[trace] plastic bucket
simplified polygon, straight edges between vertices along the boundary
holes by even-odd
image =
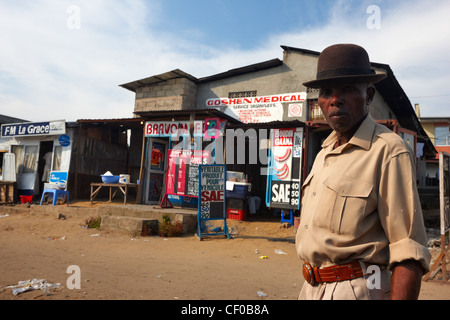
[[[129,184],[130,182],[130,175],[126,174],[120,174],[119,181],[119,183],[125,184]]]
[[[21,203],[23,204],[27,203],[31,203],[32,201],[33,196],[31,195],[20,195]]]

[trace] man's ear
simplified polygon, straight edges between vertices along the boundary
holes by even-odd
[[[368,86],[367,91],[367,95],[366,104],[369,105],[372,103],[375,93],[375,87],[370,83]]]

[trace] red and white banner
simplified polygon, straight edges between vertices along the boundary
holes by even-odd
[[[306,92],[299,92],[295,93],[291,93],[275,95],[255,97],[235,98],[222,98],[210,99],[206,101],[206,106],[211,107],[220,107],[227,106],[225,113],[245,123],[261,123],[275,121],[282,121],[284,112],[283,103],[295,104],[297,107],[301,105],[297,103],[306,100]],[[302,110],[296,109],[294,113],[300,114]]]

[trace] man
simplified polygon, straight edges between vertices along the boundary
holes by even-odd
[[[301,220],[296,237],[296,246],[299,257],[304,261],[303,272],[305,283],[300,293],[300,299],[418,299],[422,274],[429,269],[430,256],[426,244],[426,237],[420,203],[416,186],[414,156],[409,148],[399,136],[376,122],[367,111],[375,95],[375,89],[372,84],[383,79],[385,74],[376,74],[371,67],[367,52],[361,47],[350,44],[340,44],[326,48],[319,57],[316,80],[303,83],[307,87],[319,89],[318,103],[333,132],[324,142],[311,170],[302,187],[303,191]]]

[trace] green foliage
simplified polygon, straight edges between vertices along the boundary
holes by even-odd
[[[101,224],[101,217],[95,217],[97,218],[91,217],[87,219],[85,223],[88,228],[92,228],[99,229]]]
[[[165,237],[172,237],[181,236],[183,233],[183,224],[178,221],[176,221],[173,225],[170,221],[170,219],[168,215],[164,215],[163,217],[163,221],[159,224],[159,235]]]

